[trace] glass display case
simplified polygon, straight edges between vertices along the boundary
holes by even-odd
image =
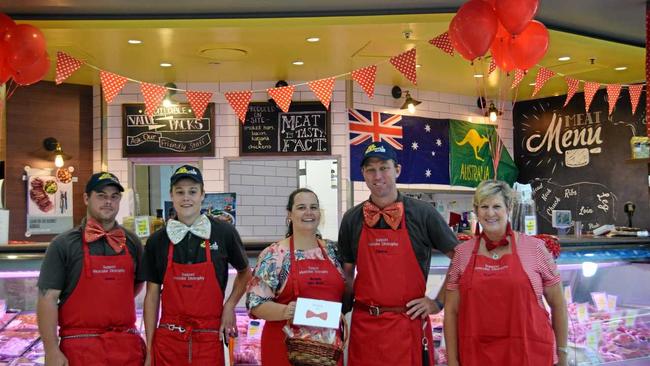
[[[569,310],[569,365],[650,365],[650,290],[650,240],[633,238],[615,239],[596,239],[584,237],[579,239],[562,239],[562,253],[558,262]],[[42,344],[39,339],[34,312],[37,295],[36,283],[45,246],[37,247],[0,247],[0,365],[44,365]],[[231,357],[234,365],[251,366],[260,364],[260,338],[263,321],[250,319],[246,314],[242,299],[237,310],[237,321],[240,337],[231,346]],[[431,261],[430,274],[427,282],[428,294],[435,294],[442,284],[450,259],[441,255],[434,255]],[[446,364],[444,341],[442,335],[443,313],[431,317],[436,345],[437,366]],[[138,315],[137,327],[144,333],[141,314],[144,291],[136,300]],[[229,277],[229,288],[234,277],[234,269]]]

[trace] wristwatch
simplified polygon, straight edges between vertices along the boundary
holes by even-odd
[[[567,347],[557,347],[557,351],[566,354],[564,355],[568,355],[569,351]]]
[[[444,306],[444,305],[441,301],[436,298],[433,298],[433,300],[439,309],[439,310],[443,310]]]

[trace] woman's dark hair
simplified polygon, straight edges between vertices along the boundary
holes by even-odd
[[[289,212],[291,212],[294,204],[296,195],[300,193],[312,193],[316,198],[317,202],[319,202],[318,199],[317,195],[311,190],[307,188],[299,188],[295,190],[289,195],[289,197],[286,209]],[[287,232],[285,236],[286,237],[290,237],[293,233],[293,224],[289,219],[288,221],[287,228]]]

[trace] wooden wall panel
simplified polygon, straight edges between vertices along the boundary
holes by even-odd
[[[54,168],[54,161],[45,159],[46,153],[42,143],[45,138],[52,137],[58,139],[65,153],[72,157],[65,165],[75,167],[73,176],[78,177],[78,182],[73,183],[74,224],[78,224],[86,211],[83,199],[84,185],[92,173],[92,87],[80,85],[64,84],[57,86],[51,82],[40,82],[34,85],[18,88],[7,102],[6,109],[7,122],[6,175],[5,185],[6,195],[6,206],[10,211],[10,240],[26,240],[44,242],[50,241],[53,235],[35,235],[29,238],[24,237],[26,226],[26,183],[22,179],[25,164],[35,168]]]

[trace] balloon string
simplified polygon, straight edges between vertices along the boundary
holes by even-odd
[[[7,88],[7,95],[5,99],[7,100],[10,99],[19,86],[17,83],[12,80],[11,80],[7,83],[9,84]]]

